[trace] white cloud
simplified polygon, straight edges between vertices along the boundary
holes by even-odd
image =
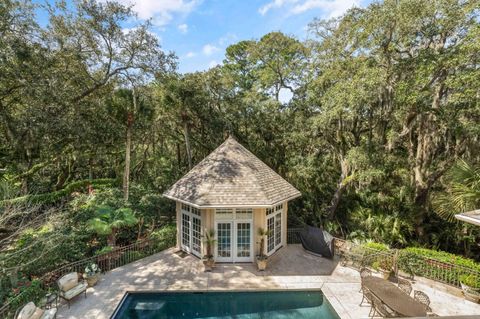
[[[287,7],[288,12],[291,14],[300,14],[313,9],[320,9],[324,15],[330,18],[339,16],[345,13],[349,9],[354,6],[360,6],[360,0],[300,0],[273,0],[260,8],[259,9],[259,14],[264,15],[269,11],[273,9],[277,9]]]
[[[330,18],[339,16],[345,13],[349,9],[355,6],[359,6],[359,0],[308,0],[300,4],[294,6],[290,12],[293,14],[300,14],[307,11],[314,9],[320,9]]]
[[[196,56],[196,53],[191,51],[189,52],[184,56],[187,58],[192,58]]]
[[[177,26],[178,29],[181,33],[186,34],[188,31],[188,25],[186,24],[181,24]]]
[[[222,46],[230,45],[230,44],[235,42],[238,41],[238,37],[236,34],[232,33],[227,33],[227,34],[219,39],[218,42],[219,45]]]
[[[279,8],[280,8],[287,4],[288,3],[294,3],[299,1],[297,0],[274,0],[270,2],[259,8],[259,10],[258,10],[261,15],[265,15],[266,13],[272,9]]]
[[[209,68],[212,68],[218,65],[220,65],[220,63],[218,61],[214,60],[213,60],[209,62]]]
[[[208,56],[211,55],[216,52],[220,50],[219,48],[211,44],[208,44],[204,45],[202,50],[204,54]]]
[[[195,6],[201,1],[199,0],[116,0],[119,2],[126,5],[133,5],[133,10],[138,13],[139,18],[146,20],[147,19],[152,19],[152,22],[157,26],[163,26],[169,23],[173,18],[173,14],[187,14],[192,11]]]

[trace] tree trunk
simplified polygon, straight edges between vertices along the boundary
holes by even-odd
[[[112,231],[110,235],[108,235],[107,240],[107,245],[111,247],[115,247],[116,243],[116,230],[114,229],[112,229]]]
[[[188,124],[185,120],[184,123],[184,133],[186,149],[188,164],[190,170],[192,167],[192,162],[191,149],[189,135],[189,129]]]
[[[333,219],[334,217],[339,204],[343,193],[348,183],[347,177],[348,179],[349,175],[349,167],[347,161],[341,156],[340,160],[341,170],[341,174],[338,181],[337,188],[335,192],[328,208],[327,207],[327,211],[329,219]]]
[[[127,111],[127,121],[126,142],[125,163],[125,167],[123,181],[124,200],[128,202],[129,196],[130,173],[131,155],[132,134],[134,119],[134,112],[136,109],[136,93],[135,86],[132,90],[134,111]]]

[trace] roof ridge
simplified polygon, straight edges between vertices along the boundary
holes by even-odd
[[[301,196],[300,192],[280,175],[243,145],[236,140],[233,136],[229,136],[223,143],[186,173],[183,177],[174,183],[164,194],[167,198],[178,200],[202,207],[220,206],[250,205],[267,207],[284,200],[289,200],[296,197]]]
[[[233,138],[231,139],[242,148],[246,152],[248,156],[253,158],[253,160],[256,160],[260,162],[268,167],[265,163],[251,152],[244,146],[235,139]],[[255,172],[253,174],[257,183],[262,191],[263,195],[267,198],[270,199],[267,192],[265,191],[264,187],[260,181],[260,180]]]
[[[249,153],[249,154],[253,159],[258,161],[261,163],[272,172],[283,180],[285,179],[279,174],[271,167],[268,165],[262,160],[241,144],[237,142],[245,151]],[[258,184],[268,199],[268,197],[269,197],[267,192],[265,191],[263,183],[261,183],[259,182]],[[258,181],[262,180],[258,178],[256,172],[255,174],[254,173],[255,177],[257,180]],[[295,190],[299,191],[295,188],[294,186]]]

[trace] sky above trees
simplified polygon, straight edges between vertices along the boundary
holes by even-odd
[[[174,51],[179,58],[179,72],[183,73],[204,70],[223,62],[226,47],[241,40],[246,40],[260,37],[272,31],[281,31],[287,34],[295,36],[303,40],[308,37],[307,26],[314,18],[327,18],[342,15],[345,11],[353,6],[365,7],[371,0],[251,0],[245,1],[223,0],[118,0],[125,4],[134,4],[134,9],[142,20],[151,19],[154,26],[153,30],[160,39],[163,48],[167,51]],[[45,3],[45,0],[34,0],[38,3]],[[69,4],[75,0],[66,0]],[[51,3],[55,0],[46,0]]]

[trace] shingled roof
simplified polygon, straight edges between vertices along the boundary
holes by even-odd
[[[233,138],[229,137],[228,139],[178,181],[168,190],[163,195],[168,198],[190,204],[197,207],[269,207],[281,202],[301,196],[300,192]]]

